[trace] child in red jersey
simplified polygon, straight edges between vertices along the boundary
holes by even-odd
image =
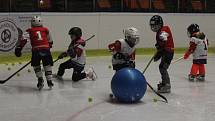
[[[150,20],[150,26],[152,31],[155,32],[156,32],[156,42],[155,46],[157,50],[157,52],[155,56],[154,57],[154,61],[157,61],[161,59],[161,62],[159,66],[159,70],[161,74],[162,82],[158,84],[158,92],[163,93],[170,93],[171,89],[170,80],[169,75],[167,69],[168,69],[171,62],[173,58],[174,54],[174,43],[171,31],[169,27],[163,25],[163,21],[162,17],[158,15],[154,15]]]
[[[33,66],[37,79],[38,77],[38,82],[37,87],[40,91],[42,89],[44,85],[43,74],[41,70],[41,66],[40,63],[42,60],[44,71],[45,69],[45,74],[48,86],[51,88],[53,87],[52,78],[52,71],[53,61],[52,56],[50,50],[52,47],[53,42],[49,31],[48,28],[44,27],[43,28],[42,20],[40,16],[33,16],[31,20],[31,28],[27,29],[26,32],[24,32],[22,37],[15,49],[15,54],[18,58],[19,57],[23,54],[21,52],[23,47],[24,47],[28,40],[30,41],[32,48],[32,52],[31,65]]]

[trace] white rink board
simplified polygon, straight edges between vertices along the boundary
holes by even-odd
[[[44,25],[50,29],[51,33],[54,43],[53,50],[66,50],[67,46],[70,41],[68,34],[69,29],[74,26],[78,26],[82,28],[83,32],[83,37],[87,38],[94,34],[97,35],[93,39],[89,41],[87,45],[87,49],[103,49],[107,48],[107,44],[119,38],[123,38],[123,29],[132,26],[138,28],[141,34],[141,40],[137,47],[144,48],[153,47],[155,42],[155,33],[152,32],[149,26],[149,21],[152,16],[157,13],[33,13],[35,15],[41,15],[44,21]],[[214,33],[215,28],[214,24],[215,18],[215,14],[190,14],[174,13],[176,14],[170,13],[158,13],[163,17],[165,25],[169,25],[172,31],[176,47],[188,47],[187,34],[186,29],[189,24],[194,23],[199,24],[201,31],[205,32],[208,37],[210,42],[210,46],[215,46],[214,43],[215,34]],[[1,13],[0,18],[8,17],[12,18],[16,18],[22,16],[29,16],[33,14],[31,13],[15,13],[5,14]],[[17,23],[20,28],[23,28],[23,32],[27,25],[21,25]],[[28,22],[25,23],[29,26]]]

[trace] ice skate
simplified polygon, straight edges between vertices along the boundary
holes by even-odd
[[[40,90],[44,87],[44,82],[43,78],[38,78],[37,88]]]
[[[54,85],[52,81],[53,80],[47,80],[47,82],[48,86],[51,90]]]
[[[90,67],[87,72],[87,77],[93,80],[94,82],[97,78],[97,76],[93,68],[94,67]]]
[[[158,86],[158,91],[157,89],[158,93],[170,93],[171,91],[171,86],[172,85],[168,84],[159,83]]]
[[[205,81],[205,76],[203,75],[198,75],[196,78],[197,81],[203,81],[201,82]]]
[[[195,80],[195,76],[191,74],[188,75],[188,80],[192,82]]]

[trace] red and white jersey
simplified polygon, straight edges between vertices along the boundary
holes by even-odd
[[[203,39],[198,38],[196,37],[192,37],[190,40],[190,47],[189,49],[193,48],[191,49],[193,49],[193,53],[191,54],[193,54],[193,58],[194,60],[201,59],[207,59],[208,45],[208,41],[206,37]]]
[[[117,52],[121,53],[125,56],[129,58],[127,61],[133,61],[134,63],[135,59],[135,45],[134,47],[130,47],[125,40],[126,39],[119,39],[115,41],[115,42],[108,45],[109,50],[111,50],[113,55],[117,53]],[[122,64],[126,62],[126,60],[124,59],[116,59],[112,57],[112,64]]]
[[[20,45],[18,45],[22,48],[24,47],[28,39],[30,41],[32,48],[32,50],[45,49],[49,49],[50,47],[50,43],[52,43],[53,42],[51,38],[51,36],[48,29],[44,27],[34,27],[27,29],[25,33],[24,31],[21,41],[20,39]]]
[[[168,26],[164,26],[157,32],[156,36],[156,40],[159,47],[164,49],[170,52],[174,52],[174,43],[172,34],[170,28]]]
[[[70,48],[74,48],[74,51],[76,56],[73,58],[70,59],[80,64],[86,64],[86,53],[85,44],[85,40],[81,39],[83,38],[78,38],[80,39],[76,40],[74,44],[72,42],[69,47]]]

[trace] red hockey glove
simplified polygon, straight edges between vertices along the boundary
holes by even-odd
[[[184,59],[188,59],[190,54],[191,53],[187,52],[184,54]]]

